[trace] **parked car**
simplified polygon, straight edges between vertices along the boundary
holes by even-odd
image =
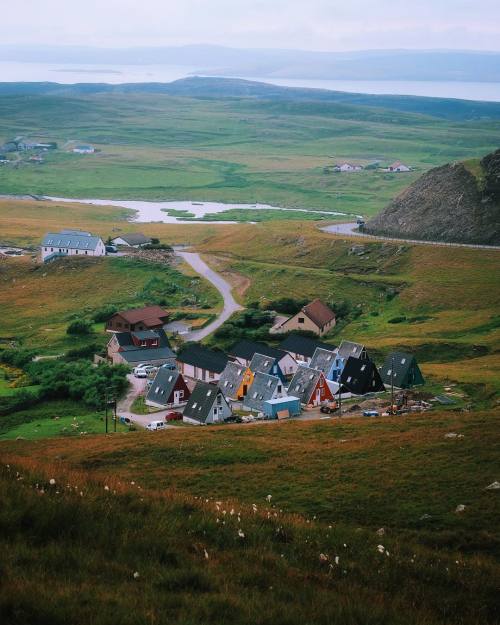
[[[130,418],[124,416],[120,416],[119,419],[120,423],[127,425],[130,425],[132,422]]]
[[[363,416],[368,417],[375,417],[379,416],[379,412],[377,410],[373,409],[368,409],[370,410],[364,410],[363,412]]]
[[[135,368],[134,371],[134,376],[137,378],[147,378],[148,376],[146,369],[142,368]]]
[[[224,422],[227,423],[242,423],[242,419],[240,416],[234,415],[232,415],[227,418],[226,418]]]
[[[167,413],[165,417],[165,421],[169,422],[172,421],[182,420],[183,416],[181,412],[177,411],[172,411]]]
[[[166,424],[164,421],[151,421],[146,427],[147,430],[153,431],[160,430],[165,428]]]
[[[111,253],[113,254],[118,252],[118,249],[113,245],[106,245],[105,247],[106,253]]]
[[[134,375],[137,377],[142,377],[140,378],[148,377],[149,374],[155,373],[158,369],[158,368],[148,364],[138,364],[133,370]]]
[[[329,402],[325,404],[323,404],[320,408],[320,412],[326,414],[330,414],[335,412],[338,410],[338,406],[337,402],[333,401],[334,402]]]
[[[165,368],[165,369],[174,371],[178,369],[177,368],[175,364],[171,363],[166,363],[160,366],[163,368]]]

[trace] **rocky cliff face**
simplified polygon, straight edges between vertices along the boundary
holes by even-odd
[[[400,195],[377,216],[366,223],[365,232],[397,237],[452,242],[500,245],[500,149],[483,158],[477,167],[471,168],[462,163],[449,164],[433,169],[426,173]]]

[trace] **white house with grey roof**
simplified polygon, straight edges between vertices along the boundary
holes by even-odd
[[[48,262],[57,258],[71,256],[106,256],[106,251],[105,246],[101,238],[88,232],[77,230],[63,230],[57,233],[50,233],[46,234],[41,243],[41,257],[43,262]]]
[[[113,245],[130,247],[139,248],[143,246],[151,243],[151,238],[141,233],[127,233],[114,238],[111,242]]]

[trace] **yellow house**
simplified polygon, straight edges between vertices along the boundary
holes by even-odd
[[[334,312],[319,299],[316,299],[305,306],[296,314],[285,321],[274,326],[271,331],[273,333],[286,333],[295,330],[300,330],[313,332],[319,336],[322,336],[329,332],[335,325],[336,321]]]
[[[248,390],[253,382],[254,374],[249,367],[236,362],[229,361],[226,366],[219,379],[218,386],[226,397],[236,400],[242,400],[246,395]]]

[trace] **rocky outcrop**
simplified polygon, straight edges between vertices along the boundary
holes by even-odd
[[[472,166],[462,163],[448,164],[431,170],[426,173],[401,194],[376,217],[367,222],[365,229],[367,233],[403,238],[478,244],[500,245],[500,149]]]

